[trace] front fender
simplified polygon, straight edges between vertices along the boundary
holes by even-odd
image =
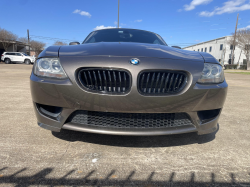
[[[204,52],[199,52],[202,57],[204,58],[204,62],[207,63],[212,63],[221,64],[215,59],[217,58],[214,58],[211,54]]]

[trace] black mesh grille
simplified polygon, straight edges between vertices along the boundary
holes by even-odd
[[[127,71],[123,70],[106,69],[98,68],[93,68],[89,69],[83,69],[78,72],[78,79],[82,86],[88,90],[88,91],[105,93],[112,94],[124,94],[128,92],[130,90],[131,82],[130,74]]]
[[[186,113],[122,113],[104,112],[88,111],[81,110],[73,112],[69,118],[68,118],[67,122],[71,122],[73,123],[99,127],[122,128],[159,128],[174,127],[187,125],[191,125],[193,124],[189,117]]]
[[[187,77],[186,73],[182,72],[168,71],[145,71],[139,75],[138,80],[138,88],[139,92],[143,95],[162,95],[175,94],[181,91],[185,86],[187,82]]]

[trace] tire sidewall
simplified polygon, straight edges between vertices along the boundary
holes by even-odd
[[[24,61],[26,65],[28,65],[32,62],[28,59],[24,59],[26,60]]]
[[[4,60],[5,64],[10,64],[11,62],[9,58],[7,58]]]

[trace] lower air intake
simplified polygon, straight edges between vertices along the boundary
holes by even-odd
[[[175,127],[189,125],[193,125],[193,124],[189,117],[187,113],[122,113],[106,112],[86,111],[82,110],[78,110],[71,114],[66,123],[71,123],[80,124],[99,127],[120,128],[160,128]]]

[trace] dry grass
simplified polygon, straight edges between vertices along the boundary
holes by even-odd
[[[237,74],[241,74],[250,75],[250,72],[225,72],[228,73]]]

